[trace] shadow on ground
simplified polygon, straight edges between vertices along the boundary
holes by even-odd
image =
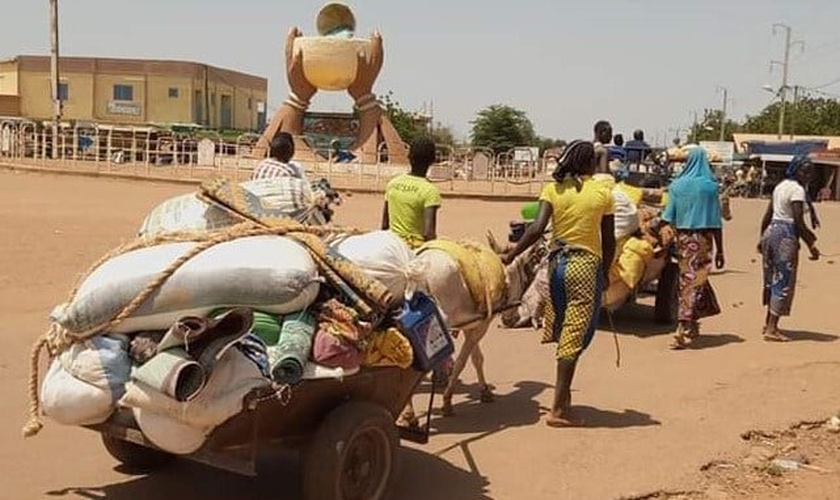
[[[575,416],[583,421],[582,427],[587,428],[605,428],[616,429],[636,427],[658,426],[662,423],[652,418],[650,414],[628,409],[619,412],[610,410],[605,410],[587,406],[581,406],[573,405],[573,411]]]
[[[745,342],[745,338],[732,334],[703,334],[695,339],[688,345],[688,349],[695,350],[710,349],[724,346],[735,343],[741,343]]]
[[[793,341],[827,342],[833,342],[838,340],[838,335],[822,333],[806,331],[794,331],[788,330],[783,333]]]
[[[293,500],[303,498],[300,484],[301,470],[296,454],[285,454],[268,457],[260,462],[260,476],[252,478],[237,475],[185,460],[179,460],[166,469],[153,474],[129,477],[124,482],[98,486],[80,486],[46,492],[46,497],[55,499],[80,497],[88,499],[129,500],[152,498],[176,498],[180,500],[275,500],[279,498]],[[485,477],[455,467],[440,457],[414,449],[402,448],[400,452],[400,465],[393,496],[402,500],[425,500],[429,498],[454,498],[470,500],[489,500],[488,491],[489,481]]]
[[[611,331],[614,329],[620,334],[631,335],[640,338],[647,338],[672,333],[676,330],[676,325],[658,323],[655,321],[654,306],[641,303],[629,303],[624,306],[612,314],[612,324],[609,316],[606,312],[602,312],[599,327],[602,331]]]

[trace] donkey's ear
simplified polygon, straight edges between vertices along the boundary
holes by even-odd
[[[488,230],[486,234],[487,240],[490,247],[495,254],[501,255],[505,253],[503,248],[500,247],[492,231]]]

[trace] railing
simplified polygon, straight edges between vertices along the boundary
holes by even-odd
[[[75,172],[94,172],[129,176],[198,182],[215,176],[224,176],[239,180],[249,179],[258,161],[249,157],[260,136],[253,134],[244,134],[231,141],[226,141],[217,134],[202,134],[203,138],[193,135],[141,127],[118,128],[93,124],[66,124],[60,127],[57,139],[58,159],[52,159],[53,140],[50,129],[29,121],[0,121],[0,163],[36,166]],[[514,165],[511,152],[495,155],[492,150],[481,148],[458,148],[441,144],[438,149],[438,162],[430,169],[429,178],[444,192],[476,195],[509,196],[535,196],[545,180],[545,161],[537,161],[528,166]],[[336,188],[381,191],[392,177],[407,171],[408,166],[389,163],[384,145],[379,147],[377,163],[335,162],[334,143],[315,151],[322,159],[313,161],[301,161],[310,176],[327,178]],[[209,154],[202,154],[202,147],[210,148]]]

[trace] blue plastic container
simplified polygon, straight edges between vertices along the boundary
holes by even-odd
[[[454,353],[454,342],[433,299],[421,292],[415,292],[410,300],[405,303],[401,312],[397,319],[398,327],[411,343],[414,353],[414,368],[420,371],[427,372],[432,370]]]

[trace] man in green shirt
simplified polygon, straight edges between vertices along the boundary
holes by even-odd
[[[422,137],[412,143],[409,152],[410,172],[393,178],[388,184],[385,191],[385,202],[382,219],[382,229],[392,231],[401,237],[413,248],[419,247],[423,243],[437,238],[437,212],[441,204],[440,191],[426,177],[429,169],[436,159],[436,146],[430,138]]]

